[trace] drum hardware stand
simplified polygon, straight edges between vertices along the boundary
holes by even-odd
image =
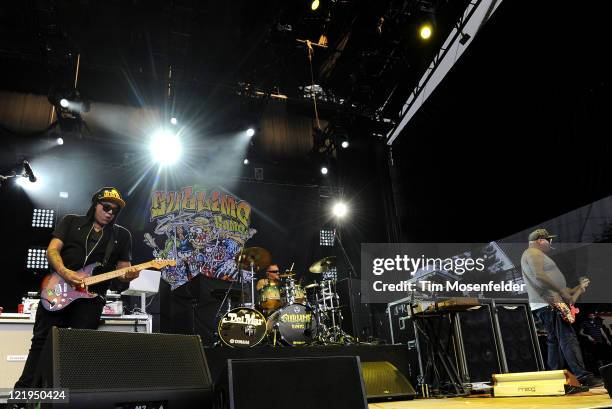
[[[250,290],[251,295],[251,299],[249,303],[244,303],[243,301],[243,306],[250,308],[255,308],[255,278],[254,267],[254,263],[252,260],[250,263],[250,269],[251,275],[250,282],[251,292]]]
[[[349,276],[352,276],[352,278],[358,278],[353,265],[350,260],[341,240],[340,234],[338,231],[338,229],[334,229],[334,235],[338,241],[340,247],[344,257],[347,262],[349,266]]]
[[[232,310],[232,300],[230,296],[229,296],[237,280],[232,280],[228,288],[225,292],[225,295],[215,315],[215,322],[219,322],[221,312],[226,301],[227,301],[227,306],[226,313]],[[214,334],[217,339],[213,345],[215,347],[221,345],[221,341],[219,335],[216,330]],[[240,273],[241,275],[243,271],[239,269]],[[241,296],[244,298],[244,295]]]
[[[332,292],[331,282],[328,282],[327,293],[325,292],[326,288],[322,286],[322,306],[320,301],[315,309],[316,314],[318,318],[317,323],[318,329],[315,341],[324,344],[343,344],[345,345],[357,343],[356,339],[347,333],[340,327],[343,319],[339,303],[339,298],[334,288]],[[329,327],[325,322],[332,321]],[[329,299],[330,305],[326,305]]]

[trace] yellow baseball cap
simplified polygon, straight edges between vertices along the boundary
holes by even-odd
[[[95,193],[92,198],[92,202],[95,203],[103,201],[111,202],[117,204],[120,208],[124,207],[126,203],[123,199],[119,190],[113,187],[103,187]]]

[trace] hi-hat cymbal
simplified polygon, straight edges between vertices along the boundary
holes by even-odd
[[[310,272],[316,274],[320,274],[329,270],[329,268],[335,266],[336,261],[336,257],[334,256],[329,256],[317,261],[310,266],[309,269]]]
[[[270,265],[271,260],[271,256],[269,252],[265,249],[260,247],[251,247],[245,248],[236,256],[236,262],[239,267],[244,270],[249,270],[252,264],[255,270],[265,268]]]
[[[285,273],[279,274],[279,277],[282,278],[286,278],[295,276],[296,274],[295,272],[288,270]]]

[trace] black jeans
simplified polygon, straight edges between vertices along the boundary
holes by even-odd
[[[551,307],[545,307],[539,309],[534,312],[542,323],[548,334],[547,339],[547,347],[548,351],[547,364],[549,370],[556,370],[564,368],[564,361],[580,382],[593,373],[586,370],[577,336],[572,326],[568,322],[564,321],[560,313]]]
[[[77,300],[60,311],[50,312],[45,309],[40,301],[36,314],[31,345],[22,375],[15,385],[14,388],[24,388],[33,387],[32,383],[39,360],[41,352],[52,326],[68,328],[67,327],[79,329],[97,329],[99,325],[101,315],[105,302],[100,296],[92,299],[85,299]]]

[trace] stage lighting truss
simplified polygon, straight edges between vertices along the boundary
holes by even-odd
[[[53,228],[54,222],[55,211],[51,209],[33,209],[32,227],[43,228]]]
[[[42,248],[28,248],[27,262],[26,267],[31,270],[45,270],[49,268],[48,262],[46,256],[46,249]]]
[[[335,235],[334,230],[326,229],[321,229],[320,232],[320,246],[325,247],[333,247],[335,244]]]

